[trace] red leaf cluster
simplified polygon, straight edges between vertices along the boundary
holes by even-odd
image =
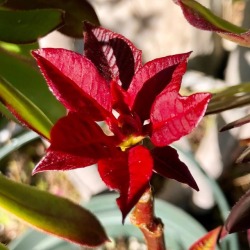
[[[107,186],[120,192],[120,197],[116,200],[124,218],[147,188],[153,171],[167,177],[185,183],[198,190],[196,183],[185,164],[180,161],[176,150],[168,146],[172,142],[191,132],[203,116],[211,96],[207,93],[194,94],[188,97],[180,96],[179,91],[182,77],[186,70],[187,59],[190,53],[169,56],[153,60],[143,65],[141,59],[141,52],[128,40],[120,35],[101,27],[96,27],[86,23],[86,32],[84,38],[84,56],[64,49],[41,49],[32,52],[51,90],[55,96],[68,110],[68,115],[60,119],[54,126],[51,132],[51,145],[48,149],[46,155],[36,167],[34,173],[47,170],[65,170],[84,167],[97,163],[100,175]],[[102,120],[109,130],[108,136],[96,122]],[[150,150],[145,144],[145,140],[151,138],[153,146]]]

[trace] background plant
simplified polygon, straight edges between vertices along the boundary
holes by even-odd
[[[231,88],[221,93],[214,96],[211,103],[211,107],[209,112],[215,112],[222,111],[215,108],[225,107],[222,109],[226,109],[239,106],[240,105],[244,105],[249,103],[247,97],[248,93],[247,86],[244,86],[243,89],[239,87],[238,89]],[[48,130],[49,126],[53,124],[46,121],[40,111],[37,111],[37,108],[34,108],[34,105],[30,105],[30,102],[25,101],[24,102],[21,95],[21,100],[25,104],[19,113],[23,112],[25,117],[30,114],[25,114],[26,109],[32,110],[31,114],[34,114],[34,117],[31,118],[31,121],[38,124]],[[195,1],[179,1],[180,6],[185,10],[191,7],[191,14],[195,11],[201,11],[201,14],[204,14],[204,9],[198,5],[197,5]],[[231,31],[235,32],[235,31],[239,32],[246,31],[241,29],[229,30],[231,26],[227,24],[226,35],[235,38],[235,36],[238,40],[241,35],[234,35]],[[6,97],[7,95],[6,93],[14,94],[12,93],[16,93],[12,90],[3,78],[3,85],[1,93],[5,93]],[[8,3],[4,5],[3,4],[4,8],[9,7],[14,8],[13,7],[17,3],[9,1],[9,6]],[[57,113],[57,118],[51,118],[46,114],[48,113],[43,111],[52,121],[52,123],[60,116],[64,113],[62,108],[62,112],[59,116]],[[209,21],[216,19],[219,23],[222,27],[224,23],[219,20],[213,16],[208,20]],[[218,31],[218,27],[212,26],[211,31]],[[203,16],[201,18],[201,24],[204,23],[204,18],[206,22],[207,21]],[[13,101],[17,99],[17,93],[13,97]],[[37,105],[40,110],[43,110],[44,107]],[[242,36],[248,38],[248,32]],[[19,107],[20,102],[16,102],[16,107]],[[219,33],[224,32],[220,26]],[[248,211],[244,211],[243,214],[249,214]],[[193,15],[189,15],[190,19],[192,20]],[[241,202],[244,204],[242,207],[246,207],[245,202]],[[18,58],[18,62],[23,61]],[[33,96],[33,92],[32,94],[25,96]],[[8,102],[10,97],[6,98]],[[34,98],[36,101],[40,98]],[[28,71],[32,71],[30,67]],[[210,12],[205,11],[206,14]],[[14,83],[11,81],[12,85]],[[11,4],[14,5],[11,7]],[[19,7],[20,9],[23,7]],[[6,113],[6,109],[4,112]],[[197,23],[197,21],[194,22]]]

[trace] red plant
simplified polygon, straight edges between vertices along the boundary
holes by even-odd
[[[60,119],[54,126],[51,131],[50,145],[45,156],[33,171],[35,173],[47,170],[66,170],[85,167],[97,163],[100,175],[108,187],[120,191],[120,197],[116,200],[124,219],[128,213],[137,202],[148,186],[153,171],[165,177],[174,179],[187,184],[198,191],[197,185],[185,164],[179,160],[177,152],[168,145],[192,131],[203,116],[208,103],[211,97],[210,93],[199,93],[186,97],[179,94],[180,85],[190,53],[180,54],[159,58],[142,65],[141,52],[128,40],[122,36],[106,29],[85,24],[86,28],[84,39],[84,56],[64,49],[41,49],[32,52],[51,90],[55,96],[68,110],[68,115]],[[104,121],[110,130],[107,135],[96,122]]]

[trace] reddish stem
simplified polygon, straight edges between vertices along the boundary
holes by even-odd
[[[154,210],[154,200],[153,198],[151,189],[150,188],[145,191],[145,192],[139,200],[130,216],[131,223],[139,228],[143,234],[148,248],[148,250],[166,250],[164,239],[163,224],[161,220],[159,218],[155,217]]]

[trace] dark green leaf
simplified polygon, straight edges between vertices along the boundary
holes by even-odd
[[[7,53],[4,50],[0,49],[0,75],[13,85],[17,89],[24,95],[28,97],[39,109],[41,109],[52,122],[53,123],[65,114],[65,110],[63,106],[56,100],[49,90],[46,83],[35,64],[34,61],[23,59],[24,58],[13,54]]]
[[[250,104],[250,83],[244,83],[233,86],[231,86],[221,91],[214,94],[213,94],[212,98],[209,103],[207,108],[206,115],[211,114],[218,113],[227,110],[240,107],[246,105]]]
[[[7,81],[0,77],[0,100],[21,122],[44,137],[48,139],[50,138],[50,131],[52,127],[52,123],[49,120],[40,109],[39,109],[27,98],[20,92],[7,82]]]
[[[28,43],[35,42],[39,38],[44,36],[49,33],[53,30],[58,29],[63,23],[63,12],[58,10],[52,9],[45,9],[41,10],[27,10],[29,11],[22,10],[18,11],[6,10],[0,10],[0,40],[5,42],[21,44],[22,43]]]
[[[23,55],[25,57],[31,58],[31,56],[30,51],[33,50],[40,48],[39,47],[38,43],[24,44],[18,44],[8,43],[1,41],[0,42],[0,48],[1,48],[6,51],[12,53],[20,55]]]
[[[84,0],[73,0],[69,1],[61,0],[55,0],[51,1],[45,0],[35,0],[37,1],[29,0],[9,0],[3,5],[12,9],[26,10],[31,9],[36,9],[51,8],[60,9],[65,11],[65,25],[59,30],[63,33],[69,36],[75,37],[82,38],[83,32],[83,21],[88,21],[93,24],[99,25],[99,21],[95,12],[93,8],[88,1]]]
[[[0,175],[0,207],[13,214],[33,226],[48,233],[53,234],[78,244],[90,246],[96,246],[101,244],[108,240],[105,231],[95,216],[85,209],[64,198],[59,197],[37,189],[17,183],[7,179]]]

